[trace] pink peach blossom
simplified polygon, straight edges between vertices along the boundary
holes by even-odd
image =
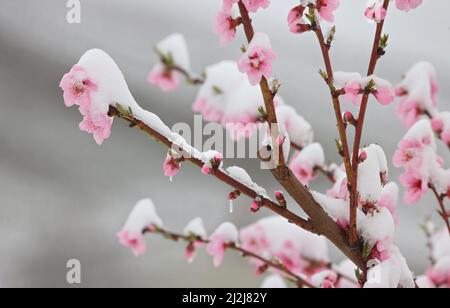
[[[444,124],[443,120],[438,117],[434,117],[431,121],[432,128],[434,132],[439,134],[443,132],[444,126]]]
[[[216,19],[214,26],[214,31],[220,38],[220,42],[221,46],[224,46],[230,42],[235,38],[236,34],[236,30],[237,24],[236,22],[231,15],[231,14],[225,11],[222,11],[217,14]]]
[[[209,166],[204,165],[201,170],[201,171],[204,175],[208,175],[211,174],[212,170],[213,169]]]
[[[168,155],[166,159],[163,164],[163,167],[164,175],[168,177],[175,177],[178,173],[180,169],[180,162],[172,156]]]
[[[423,112],[420,107],[420,104],[414,100],[408,99],[406,99],[399,103],[399,104],[396,109],[396,112],[398,116],[399,116],[403,123],[409,127],[413,126],[416,122],[420,120],[420,117]]]
[[[428,180],[423,178],[411,169],[407,169],[405,173],[400,177],[400,182],[407,188],[407,192],[405,194],[404,202],[409,205],[417,203],[427,192],[429,188],[428,185],[429,184]]]
[[[180,77],[179,73],[171,69],[166,68],[162,63],[158,63],[152,70],[148,78],[148,82],[152,85],[157,86],[163,91],[168,92],[175,91],[179,87],[180,81]]]
[[[242,0],[242,1],[246,7],[250,12],[257,12],[260,8],[264,9],[268,8],[270,4],[270,0]]]
[[[255,46],[252,50],[243,55],[243,57],[239,60],[238,65],[239,70],[243,73],[247,73],[249,80],[252,85],[256,85],[260,82],[263,77],[270,78],[272,74],[272,63],[276,57],[275,53],[270,49],[262,47]]]
[[[89,114],[85,115],[83,120],[79,126],[80,130],[93,134],[95,140],[98,145],[101,145],[105,140],[109,138],[111,134],[111,130],[113,122],[113,118],[108,116],[107,114],[97,114],[95,115]]]
[[[121,245],[125,247],[131,248],[133,254],[137,257],[144,255],[147,251],[147,247],[145,241],[144,235],[141,233],[136,233],[125,230],[118,233],[117,236]]]
[[[334,21],[334,11],[338,8],[340,4],[340,0],[317,0],[317,2],[316,7],[319,12],[320,17],[324,20],[328,22],[333,23]]]
[[[376,4],[371,7],[368,7],[365,12],[365,16],[369,19],[378,23],[379,23],[384,20],[387,14],[387,12],[385,8],[380,4]]]
[[[305,32],[309,30],[309,25],[305,24],[303,20],[303,16],[305,9],[304,5],[300,5],[296,7],[292,9],[291,9],[288,15],[288,25],[291,32],[297,34]]]
[[[225,252],[228,246],[221,236],[217,235],[213,235],[210,240],[210,243],[207,245],[206,250],[210,255],[214,257],[214,267],[218,267],[222,264],[224,257]]]
[[[223,0],[223,7],[224,11],[229,12],[232,8],[234,5],[235,4],[239,2],[239,0]]]
[[[362,96],[362,92],[363,90],[359,81],[351,81],[346,84],[344,88],[345,94],[345,96],[344,96],[347,101],[352,102],[355,106],[359,107],[361,104]]]
[[[392,244],[392,240],[385,240],[383,241],[378,241],[373,249],[371,256],[371,257],[380,261],[380,262],[384,262],[390,258],[390,251],[389,251]]]
[[[412,139],[406,139],[399,142],[399,149],[395,152],[394,156],[393,161],[394,166],[398,168],[400,167],[404,167],[414,159],[418,157],[423,148],[424,144],[423,142],[418,140]]]
[[[393,89],[386,87],[382,87],[378,89],[377,89],[374,95],[379,103],[384,106],[387,105],[391,104],[394,100],[395,96]]]
[[[423,0],[396,0],[396,5],[399,10],[405,11],[407,12],[418,7],[418,6],[422,4]]]
[[[309,185],[310,181],[314,180],[315,174],[313,167],[306,165],[299,165],[297,166],[291,166],[291,168],[294,173],[299,181],[304,185]]]
[[[64,92],[64,101],[66,106],[70,107],[74,105],[78,105],[84,108],[88,108],[91,102],[91,92],[95,92],[98,88],[95,82],[91,80],[84,68],[77,65],[72,68],[69,73],[65,74],[60,82],[60,86]]]

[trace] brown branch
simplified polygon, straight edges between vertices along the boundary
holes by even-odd
[[[267,120],[271,129],[274,124],[277,129],[276,134],[272,136],[272,143],[274,147],[277,143],[277,134],[279,134],[278,128],[278,122],[276,112],[275,110],[274,97],[275,96],[269,86],[268,80],[264,77],[262,77],[260,84],[261,91],[263,96],[267,115]],[[244,30],[248,43],[252,41],[255,33],[249,13],[246,7],[241,0],[238,3],[242,23]],[[285,166],[285,161],[284,156],[282,151],[280,151],[279,165],[280,167]]]
[[[339,96],[334,85],[334,73],[329,52],[329,47],[326,43],[321,27],[318,25],[314,25],[313,29],[318,39],[321,49],[326,69],[327,77],[327,82],[332,98],[339,134],[341,140],[342,148],[341,154],[343,158],[346,172],[349,184],[350,200],[357,200],[357,192],[354,178],[356,177],[353,170],[351,161],[349,145],[346,132],[346,126],[343,119]],[[349,244],[354,247],[357,243],[358,239],[356,221],[356,213],[357,203],[351,201],[351,208],[356,210],[351,210],[350,221],[349,240]]]
[[[364,268],[364,260],[360,248],[354,249],[348,245],[346,238],[337,224],[324,210],[321,205],[316,202],[311,193],[306,187],[301,184],[292,172],[285,164],[283,159],[280,159],[282,162],[276,169],[272,170],[273,175],[283,187],[294,199],[306,213],[310,218],[310,223],[318,233],[326,237],[360,268]],[[273,124],[277,123],[277,119],[273,100],[274,96],[269,87],[267,79],[263,78],[260,84],[265,103],[269,123]],[[345,154],[346,170],[351,173],[350,159],[347,140],[338,97],[333,92],[333,97],[339,129],[343,144],[345,145]],[[253,28],[252,21],[246,8],[242,1],[238,2],[242,20],[242,23],[248,42],[251,42],[255,33]],[[327,66],[332,78],[333,73],[327,47],[322,48]],[[325,43],[323,37],[321,29],[318,35],[322,37],[321,46],[324,47]],[[277,144],[274,140],[272,144]]]
[[[317,233],[317,232],[309,221],[302,218],[287,209],[282,207],[270,200],[258,194],[257,192],[246,185],[235,179],[221,169],[212,170],[212,175],[221,181],[244,194],[252,199],[260,198],[262,205],[300,227],[310,232]],[[130,123],[130,127],[136,127],[145,132],[156,141],[172,149],[172,143],[169,139],[152,128],[142,121],[136,118],[132,115],[127,115],[121,114],[115,107],[111,106],[108,114],[122,119]],[[204,163],[198,159],[192,158],[187,158],[185,159],[200,168],[203,168]],[[185,150],[177,146],[182,153]]]
[[[250,251],[244,249],[233,243],[229,243],[226,248],[240,253],[246,258],[252,258],[262,262],[266,266],[277,270],[281,272],[294,281],[298,287],[316,288],[312,284],[301,277],[297,275],[288,269],[284,265],[279,262],[267,259],[257,254]],[[210,241],[197,236],[187,236],[167,231],[158,227],[154,229],[145,229],[143,234],[148,233],[159,234],[165,237],[174,241],[182,240],[189,243],[198,242],[209,245]]]
[[[434,194],[437,200],[440,207],[440,209],[439,213],[441,217],[444,221],[446,225],[447,229],[450,235],[450,218],[447,212],[444,202],[446,196],[439,193],[436,187],[432,184],[430,184],[429,187],[432,191]]]

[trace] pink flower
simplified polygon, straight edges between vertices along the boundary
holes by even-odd
[[[162,63],[158,63],[152,70],[148,78],[149,84],[157,86],[163,91],[168,92],[175,91],[179,87],[180,81],[180,74],[174,70],[166,68]]]
[[[243,73],[247,73],[249,80],[252,85],[256,85],[260,82],[263,77],[270,78],[272,74],[272,63],[276,57],[275,53],[270,49],[262,47],[255,46],[239,60],[238,65],[239,70]]]
[[[425,195],[429,188],[428,185],[429,183],[427,179],[424,179],[412,170],[408,169],[400,178],[400,182],[407,188],[407,192],[405,194],[404,202],[409,205],[416,203]]]
[[[107,114],[97,114],[95,115],[91,114],[87,114],[82,121],[79,126],[80,130],[93,134],[95,140],[98,145],[101,145],[105,140],[109,138],[111,134],[111,130],[113,122],[113,118],[108,116]]]
[[[435,133],[440,134],[443,132],[444,128],[444,124],[443,120],[438,117],[434,117],[431,121],[432,128]]]
[[[391,104],[394,100],[395,96],[393,89],[386,87],[382,87],[378,89],[377,89],[374,95],[378,102],[383,106]]]
[[[212,168],[210,166],[204,165],[201,170],[201,171],[204,175],[208,175],[211,174],[212,170]]]
[[[365,16],[369,19],[374,21],[378,23],[382,22],[385,18],[387,14],[387,12],[385,8],[384,8],[382,4],[377,2],[378,3],[375,3],[371,6],[367,8],[365,12]]]
[[[272,74],[272,63],[276,57],[275,53],[272,51],[269,37],[264,33],[256,33],[252,41],[249,45],[247,50],[238,62],[238,67],[240,72],[248,75],[249,80],[252,85],[256,85],[260,82],[263,77],[270,78]]]
[[[220,236],[213,236],[210,241],[211,242],[207,245],[206,249],[208,253],[209,254],[214,257],[214,265],[215,267],[219,267],[223,262],[225,252],[228,246]]]
[[[135,233],[125,230],[118,233],[117,236],[121,245],[125,247],[131,248],[133,254],[137,257],[144,255],[147,251],[147,247],[145,241],[144,235],[141,233]]]
[[[413,126],[416,122],[420,120],[420,117],[423,112],[418,102],[408,99],[406,99],[399,103],[399,104],[396,109],[396,113],[404,123],[406,125],[409,127]]]
[[[291,32],[296,34],[303,33],[310,30],[310,26],[306,24],[303,20],[303,16],[305,9],[304,5],[299,5],[291,10],[288,15],[288,22],[289,28]]]
[[[344,88],[345,94],[345,99],[350,102],[352,102],[355,106],[359,107],[361,105],[362,95],[363,90],[359,81],[351,81],[346,84]]]
[[[378,241],[374,248],[372,252],[371,257],[380,261],[383,262],[389,259],[390,257],[390,248],[392,244],[390,240],[386,240],[382,241]]]
[[[256,12],[261,8],[265,9],[269,7],[270,3],[270,0],[242,0],[242,1],[246,7],[250,12]]]
[[[300,165],[294,166],[296,165],[291,165],[291,168],[293,172],[296,176],[299,181],[304,185],[309,185],[309,184],[315,177],[315,175],[314,168],[308,165]]]
[[[418,6],[422,4],[422,0],[396,0],[396,5],[399,10],[405,11],[407,12],[418,7]]]
[[[340,4],[340,0],[317,0],[317,2],[316,7],[319,12],[320,17],[324,20],[328,22],[333,23],[334,21],[334,11],[338,8]]]
[[[235,38],[236,34],[236,28],[239,24],[231,15],[231,14],[225,11],[222,11],[217,14],[216,20],[214,26],[214,31],[220,38],[220,43],[223,47],[230,42]]]
[[[393,161],[394,166],[398,168],[400,167],[404,167],[417,157],[422,150],[424,145],[424,143],[420,141],[413,139],[404,139],[399,144],[399,149],[395,152],[394,156]]]
[[[168,177],[173,177],[177,175],[180,169],[180,162],[172,156],[168,155],[166,159],[163,164],[163,167],[164,175]]]
[[[81,67],[77,65],[72,68],[70,72],[64,75],[60,83],[60,86],[64,92],[64,101],[66,106],[70,107],[74,105],[78,105],[84,108],[88,108],[91,102],[91,92],[95,92],[98,88],[96,84],[89,77],[86,71]]]

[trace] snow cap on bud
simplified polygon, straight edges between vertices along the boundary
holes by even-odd
[[[359,161],[360,163],[364,162],[367,158],[367,153],[366,151],[362,151],[359,156]]]

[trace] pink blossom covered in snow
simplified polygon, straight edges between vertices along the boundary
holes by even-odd
[[[220,38],[220,42],[222,46],[226,45],[234,39],[236,35],[236,29],[239,23],[236,19],[233,18],[232,14],[228,11],[221,11],[217,14],[214,26],[214,31]]]
[[[299,5],[290,10],[287,21],[288,21],[288,25],[291,32],[296,34],[305,33],[303,32],[309,31],[310,27],[305,21],[303,17],[305,10],[305,6],[301,5]]]
[[[338,8],[340,5],[340,0],[317,0],[315,6],[319,13],[319,16],[324,20],[330,23],[334,23],[334,13]]]
[[[209,239],[210,241],[206,248],[208,253],[209,254],[214,257],[214,266],[218,267],[223,263],[224,255],[226,250],[230,244],[237,244],[238,240],[238,231],[234,225],[228,222],[226,222],[219,226]]]
[[[143,199],[137,203],[133,210],[130,214],[122,230],[117,234],[120,244],[131,249],[133,253],[136,257],[146,254],[147,248],[143,234],[146,229],[152,229],[156,227],[161,227],[163,223],[161,219],[156,212],[153,202],[149,199]]]
[[[296,176],[300,182],[304,185],[309,185],[310,181],[316,177],[316,168],[322,168],[325,164],[325,156],[324,151],[321,145],[317,143],[315,143],[308,146],[297,154],[290,162],[290,168]]]
[[[272,63],[276,58],[275,52],[271,49],[271,45],[269,37],[264,33],[256,33],[252,41],[244,54],[238,62],[239,71],[248,75],[249,80],[252,85],[257,85],[262,79],[264,76],[268,80],[272,75]]]
[[[175,177],[178,173],[180,169],[180,164],[179,160],[171,155],[168,155],[165,160],[163,164],[163,167],[164,175],[168,177]]]
[[[432,119],[431,123],[433,130],[437,135],[446,145],[450,146],[450,112],[443,112],[438,114]]]
[[[413,66],[407,73],[403,81],[396,89],[396,95],[401,98],[396,111],[401,120],[409,127],[418,121],[423,114],[435,115],[437,112],[436,107],[438,103],[437,98],[438,88],[436,71],[432,64],[425,62],[420,62]]]
[[[181,34],[175,33],[166,38],[157,44],[156,49],[161,61],[155,64],[148,77],[148,82],[152,85],[159,87],[163,91],[168,92],[176,90],[179,86],[182,75],[179,70],[190,73],[190,60],[186,42],[184,38]]]

